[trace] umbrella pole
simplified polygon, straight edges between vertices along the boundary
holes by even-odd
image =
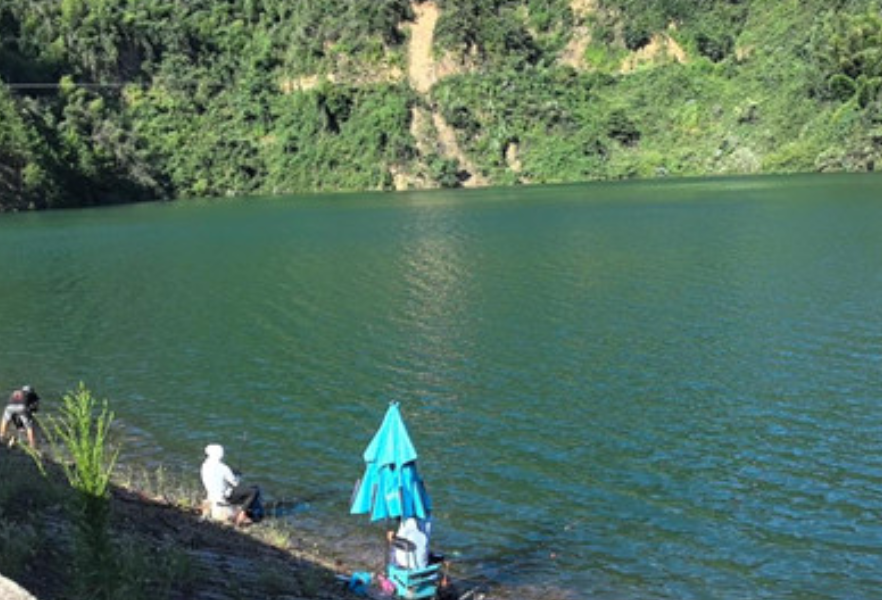
[[[382,572],[381,570],[382,579],[390,583],[389,574],[389,567],[392,561],[392,557],[393,547],[392,542],[394,534],[390,531],[387,531],[385,536],[384,556],[382,562]],[[397,592],[393,591],[392,595],[393,599],[397,597]]]
[[[391,530],[387,530],[385,537],[386,542],[385,549],[385,554],[383,560],[383,566],[384,574],[388,572],[388,568],[391,562],[392,558],[392,544],[394,535]]]

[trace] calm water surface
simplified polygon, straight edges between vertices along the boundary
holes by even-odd
[[[0,217],[0,384],[8,388],[31,381],[47,400],[45,409],[80,380],[113,403],[126,438],[126,460],[170,464],[195,478],[205,443],[223,442],[231,462],[258,481],[270,497],[297,501],[296,522],[366,563],[379,561],[382,528],[346,514],[353,482],[362,472],[361,454],[391,400],[401,401],[436,508],[435,545],[456,559],[455,574],[503,587],[496,593],[525,598],[672,599],[872,599],[882,591],[882,177],[813,176],[380,195],[307,197],[170,204]]]

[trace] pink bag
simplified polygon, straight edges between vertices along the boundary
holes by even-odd
[[[380,590],[383,594],[392,595],[395,593],[395,586],[393,582],[383,575],[379,574],[376,579],[376,583],[377,583]]]

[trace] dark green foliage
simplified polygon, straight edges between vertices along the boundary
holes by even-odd
[[[448,123],[468,139],[472,139],[481,131],[482,127],[481,123],[475,118],[467,104],[460,102],[457,102],[443,107],[443,113]]]
[[[0,87],[0,150],[0,197],[7,198],[8,205],[22,208],[25,203],[24,169],[33,163],[34,158],[29,139],[28,128],[18,112],[18,107],[4,88]]]
[[[856,99],[860,106],[865,107],[878,98],[882,82],[882,16],[878,6],[874,5],[864,12],[856,14],[844,14],[831,11],[827,13],[814,29],[810,44],[810,51],[818,67],[815,89],[821,97],[842,101]]]
[[[309,72],[324,65],[331,59],[334,47],[348,54],[362,54],[375,52],[382,45],[393,47],[403,43],[404,37],[399,25],[413,18],[409,0],[378,0],[370,2],[354,2],[347,0],[309,0],[294,3],[283,0],[252,0],[252,11],[260,15],[259,21],[275,48],[280,50],[280,61],[289,71],[300,73]]]
[[[641,134],[635,123],[631,120],[626,110],[616,109],[611,112],[607,120],[607,127],[606,132],[609,137],[627,146],[634,146],[639,140]]]
[[[731,52],[734,46],[734,37],[723,31],[713,31],[715,32],[699,31],[696,36],[696,44],[699,52],[714,62],[719,62],[726,58]]]
[[[567,29],[572,27],[574,23],[573,14],[570,8],[569,3],[564,0],[529,0],[527,6],[529,15],[530,25],[539,31],[545,33],[561,29]]]
[[[294,3],[281,0],[249,0],[176,2],[113,0],[36,0],[28,3],[0,0],[0,74],[16,87],[0,96],[0,110],[6,112],[16,104],[33,106],[32,117],[3,119],[0,134],[16,138],[0,158],[0,204],[11,206],[58,206],[100,204],[170,196],[242,194],[321,189],[356,189],[389,186],[388,165],[413,153],[408,133],[410,90],[365,87],[354,90],[327,86],[317,92],[285,93],[282,84],[297,74],[330,65],[340,55],[381,54],[405,40],[399,24],[412,17],[409,1],[401,0],[355,3],[346,0]],[[280,138],[287,149],[299,148],[293,156],[280,155],[276,142]],[[304,178],[282,172],[293,163]],[[295,131],[285,131],[280,124],[295,119]],[[338,152],[352,152],[359,160],[341,156],[329,158]],[[49,84],[50,88],[20,87],[36,83]],[[301,112],[290,116],[291,105]]]
[[[517,65],[534,64],[542,57],[541,49],[516,9],[523,3],[512,0],[446,0],[440,4],[442,11],[435,34],[437,43],[440,48],[453,50],[465,54],[476,52],[487,62]],[[552,17],[545,15],[540,17],[540,22],[548,27]]]
[[[458,163],[455,160],[444,158],[438,155],[431,155],[428,159],[429,166],[432,178],[441,188],[451,188],[458,187],[461,182],[461,174]]]
[[[659,0],[652,2],[641,0],[601,0],[601,5],[611,11],[605,18],[609,23],[620,22],[624,45],[631,50],[637,50],[648,44],[653,34],[667,29],[670,25],[674,25],[683,37],[691,42],[700,54],[715,62],[720,62],[731,54],[737,37],[744,26],[749,15],[751,3],[746,0]]]

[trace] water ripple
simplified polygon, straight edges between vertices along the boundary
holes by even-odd
[[[7,382],[38,381],[49,402],[81,378],[113,400],[127,441],[126,459],[166,463],[195,476],[204,443],[222,441],[232,462],[263,485],[270,498],[292,501],[298,526],[319,533],[369,564],[383,527],[348,517],[345,507],[365,449],[389,400],[401,401],[435,505],[436,543],[455,559],[458,576],[495,587],[500,598],[698,599],[795,598],[870,600],[882,584],[882,414],[876,409],[882,349],[879,179],[795,178],[571,187],[473,193],[229,202],[211,206],[161,206],[0,219],[0,281],[6,291],[0,319]]]

